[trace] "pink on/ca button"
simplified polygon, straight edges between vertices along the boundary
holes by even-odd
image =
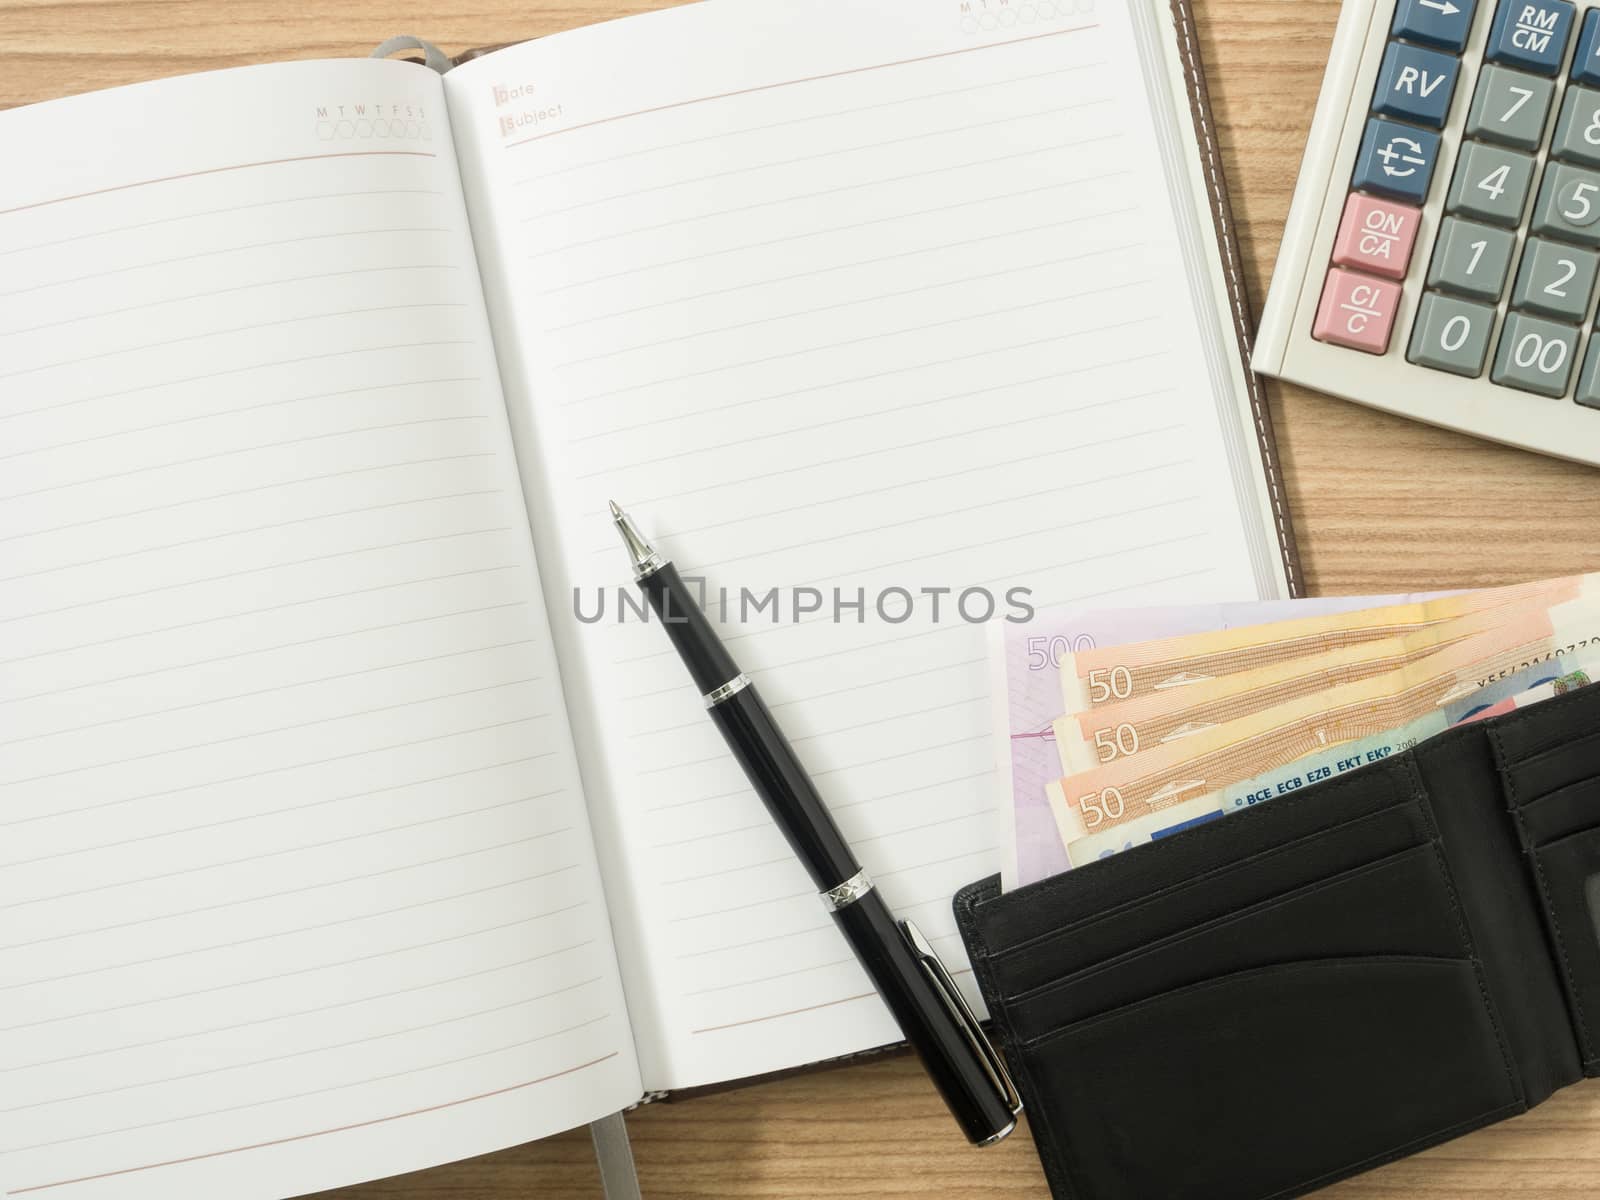
[[[1406,273],[1421,217],[1420,209],[1353,192],[1347,200],[1331,258],[1336,265],[1355,268],[1393,279],[1402,279]]]
[[[1386,351],[1401,292],[1398,284],[1334,267],[1329,270],[1319,306],[1313,332],[1315,339],[1375,354],[1382,354]]]

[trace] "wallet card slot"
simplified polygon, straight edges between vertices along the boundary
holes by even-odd
[[[1303,792],[1288,795],[1127,852],[1027,886],[982,903],[982,923],[992,956],[1001,959],[1040,940],[1049,940],[1062,925],[1062,914],[1098,914],[1143,902],[1200,877],[1285,845],[1319,835],[1353,820],[1403,805],[1418,798],[1416,780],[1401,763],[1384,762]]]
[[[1182,1200],[1289,1195],[1519,1111],[1521,1106],[1472,962],[1449,958],[1401,956],[1298,961],[1256,967],[1170,991],[1036,1038],[1016,1051],[1030,1104],[1051,1117],[1038,1134],[1046,1156],[1061,1163],[1077,1194],[1088,1197],[1132,1196]]]
[[[1543,798],[1568,787],[1600,778],[1600,733],[1590,733],[1546,748],[1525,758],[1506,761],[1502,768],[1506,777],[1508,794],[1512,796],[1516,807],[1528,807]]]
[[[1427,842],[1338,873],[1196,925],[1085,968],[1071,969],[1008,1001],[1007,1017],[1018,1037],[1029,1038],[1167,991],[1244,970],[1301,960],[1400,955],[1453,958],[1469,954],[1435,846]]]
[[[1063,924],[1057,930],[1008,948],[993,957],[994,975],[1008,993],[1025,992],[1052,978],[1082,969],[1213,919],[1426,842],[1429,831],[1419,804],[1408,802],[1352,819],[1219,866],[1151,896],[1106,912]]]
[[[1542,846],[1583,830],[1600,827],[1600,774],[1576,781],[1548,793],[1523,801],[1518,810],[1518,816],[1528,845],[1532,847]]]
[[[1552,941],[1556,949],[1587,1075],[1600,1075],[1600,826],[1577,832],[1530,850]]]

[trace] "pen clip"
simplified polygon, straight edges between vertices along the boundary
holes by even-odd
[[[942,961],[919,929],[909,919],[900,919],[898,924],[912,951],[958,1025],[963,1030],[976,1056],[983,1064],[998,1094],[1013,1116],[1021,1115],[1023,1104],[1003,1060],[983,1029]]]

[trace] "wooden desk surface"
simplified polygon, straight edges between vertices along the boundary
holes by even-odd
[[[1600,568],[1600,473],[1415,425],[1296,389],[1273,385],[1274,413],[1310,588],[1317,593],[1392,592],[1425,587],[1468,587]],[[957,1144],[948,1118],[913,1062],[903,1058],[807,1075],[682,1104],[650,1105],[627,1119],[648,1200],[816,1196],[823,1178],[830,1198],[904,1196],[995,1200],[1048,1194],[1025,1133],[982,1155]],[[390,33],[415,32],[450,50],[535,36],[660,5],[630,0],[441,0],[423,6],[395,0],[299,0],[291,5],[203,0],[0,0],[0,107],[189,71],[290,58],[361,55]],[[1252,297],[1264,296],[1339,5],[1337,0],[1196,0],[1210,82]],[[1600,1080],[1568,1090],[1528,1115],[1331,1189],[1324,1195],[1351,1200],[1490,1198],[1528,1200],[1600,1196]],[[576,1133],[392,1180],[326,1193],[321,1200],[586,1200],[600,1195],[587,1135]]]

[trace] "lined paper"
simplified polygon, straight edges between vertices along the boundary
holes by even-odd
[[[641,1089],[523,506],[437,76],[402,63],[303,63],[195,77],[61,102],[0,117],[28,170],[0,182],[0,1159],[10,1196],[293,1195],[525,1141],[633,1103]]]
[[[1196,601],[1255,593],[1246,529],[1219,425],[1127,9],[1111,3],[1079,17],[1042,4],[1025,20],[982,20],[940,2],[876,10],[821,1],[698,5],[544,39],[469,63],[446,81],[521,459],[556,623],[648,1087],[686,1086],[790,1066],[895,1040],[898,1033],[812,894],[814,889],[722,748],[658,628],[571,619],[575,591],[587,612],[625,577],[604,500],[622,501],[687,574],[703,576],[731,648],[758,681],[866,866],[892,903],[962,970],[949,897],[998,864],[982,632],[951,612],[962,590],[1031,588],[1031,603]],[[739,620],[720,598],[741,588],[864,596],[864,609]],[[895,587],[923,597],[908,620],[874,602]],[[947,589],[938,620],[923,589]]]

